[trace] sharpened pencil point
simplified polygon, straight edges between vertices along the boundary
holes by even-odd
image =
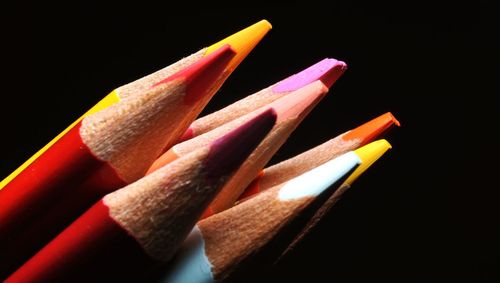
[[[179,139],[178,143],[180,143],[190,139],[194,137],[194,132],[192,128],[191,127],[187,129],[184,133]]]
[[[237,52],[236,56],[232,59],[230,63],[227,67],[230,71],[234,70],[245,58],[262,39],[269,31],[272,27],[270,23],[266,20],[262,20],[216,43],[207,48],[206,53],[207,55],[213,52],[219,48],[223,45],[228,44]]]
[[[208,176],[218,177],[228,173],[238,168],[242,163],[265,137],[273,127],[276,121],[277,114],[272,108],[265,111],[236,129],[216,140],[212,143],[209,154],[205,160],[205,166],[208,172]]]
[[[362,145],[363,145],[371,141],[385,132],[393,125],[400,126],[399,121],[389,112],[388,112],[350,131],[343,136],[343,140],[348,140],[359,139]]]
[[[344,62],[334,59],[326,58],[319,62],[298,73],[291,76],[283,80],[278,83],[273,87],[273,91],[278,92],[283,92],[294,91],[317,80],[321,80],[329,89],[333,84],[344,72],[347,68],[347,66]]]
[[[347,178],[344,184],[349,186],[362,174],[376,161],[388,150],[393,147],[385,139],[381,139],[370,143],[354,151],[354,152],[361,160],[361,165],[357,167],[355,171]]]
[[[166,164],[170,163],[175,160],[179,158],[179,157],[175,152],[173,147],[159,157],[150,167],[147,171],[146,175],[150,174],[162,167]]]
[[[276,101],[272,104],[278,115],[278,120],[282,121],[295,116],[299,115],[312,105],[315,105],[319,100],[322,97],[328,92],[328,88],[320,81],[316,81],[310,84],[309,84],[302,88],[293,92],[282,98]]]
[[[353,152],[348,152],[313,169],[287,182],[279,191],[279,198],[282,200],[291,200],[306,197],[313,197],[317,196],[329,188],[353,169],[357,167],[361,162],[360,158]]]
[[[329,88],[330,88],[347,69],[347,65],[345,62],[336,60],[334,59],[329,59],[333,65],[325,74],[321,76],[320,80]]]
[[[236,54],[234,50],[227,43],[209,55],[201,59],[197,62],[160,82],[154,85],[153,87],[181,78],[185,79],[186,89],[186,95],[184,99],[187,105],[195,103],[204,97],[214,86],[218,86],[220,84],[219,80],[225,71],[226,68],[231,60]]]

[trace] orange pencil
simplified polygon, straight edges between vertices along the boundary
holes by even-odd
[[[276,121],[276,113],[270,109],[220,138],[190,154],[171,163],[134,183],[107,195],[93,206],[19,269],[8,278],[5,282],[101,282],[123,280],[129,282],[157,263],[165,263],[172,257],[211,200],[229,177],[268,133]]]
[[[26,259],[102,196],[142,177],[147,169],[165,147],[173,144],[200,112],[208,100],[221,84],[226,67],[235,54],[229,45],[225,45],[217,51],[158,83],[147,92],[137,97],[131,97],[86,117],[77,124],[34,162],[30,165],[0,191],[0,250],[3,257],[8,258],[7,263],[1,265],[0,276],[5,276]]]
[[[157,168],[195,150],[197,148],[209,142],[240,125],[270,107],[276,110],[278,116],[276,125],[271,131],[270,135],[266,138],[241,166],[216,197],[203,217],[222,211],[233,205],[243,190],[254,178],[286,140],[293,131],[312,109],[318,103],[328,90],[324,84],[320,81],[316,81],[267,105],[202,135],[174,146],[157,160],[150,169],[149,172],[153,172]]]
[[[257,193],[284,182],[324,163],[344,153],[355,149],[368,143],[382,135],[395,125],[400,127],[400,123],[389,111],[381,116],[377,117],[354,129],[344,133],[322,144],[296,156],[264,169],[259,174],[245,190],[241,196],[240,201]]]

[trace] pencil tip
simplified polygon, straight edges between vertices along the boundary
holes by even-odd
[[[343,140],[348,140],[359,139],[362,146],[363,145],[371,141],[384,133],[394,125],[400,126],[399,121],[389,112],[384,114],[377,117],[350,131],[343,136]]]
[[[204,162],[208,176],[217,178],[221,176],[229,173],[237,169],[241,164],[251,153],[265,137],[273,127],[276,121],[277,115],[274,109],[270,108],[239,127],[216,140],[211,145],[210,150],[208,155]]]
[[[190,139],[194,137],[194,132],[192,127],[190,126],[179,139],[177,143],[180,143]]]
[[[344,183],[350,186],[358,177],[362,174],[376,161],[388,150],[392,147],[388,141],[384,139],[382,139],[370,143],[354,151],[355,154],[361,159],[361,163],[352,174],[348,177]]]
[[[327,60],[331,60],[332,67],[321,76],[320,80],[329,88],[336,82],[345,71],[347,69],[347,65],[345,62],[336,60],[337,59],[329,59]]]
[[[209,55],[201,59],[197,62],[191,65],[154,85],[155,86],[172,81],[176,79],[183,78],[185,81],[186,88],[184,100],[186,104],[193,104],[202,99],[206,94],[211,93],[214,87],[218,87],[221,82],[220,81],[221,76],[225,73],[225,70],[230,61],[236,54],[234,50],[227,43]]]
[[[179,157],[171,147],[168,151],[164,152],[161,156],[157,158],[149,168],[146,173],[146,175],[150,174],[167,164],[170,163],[179,158]]]
[[[271,105],[276,111],[278,116],[278,120],[282,121],[299,115],[314,105],[328,92],[328,88],[320,81],[316,81],[303,87],[271,103]]]
[[[319,195],[336,183],[360,164],[361,160],[355,153],[351,151],[310,170],[303,174],[287,182],[279,191],[279,199],[284,200],[299,199],[305,197],[315,197]]]
[[[236,51],[236,55],[227,66],[230,72],[234,70],[245,58],[255,47],[272,28],[271,24],[266,20],[262,20],[216,43],[207,48],[206,54],[210,54],[219,48],[223,45],[228,44]]]
[[[344,62],[334,59],[326,58],[307,68],[302,71],[287,78],[283,80],[278,83],[273,87],[273,91],[278,92],[284,92],[293,91],[298,89],[317,80],[321,80],[329,89],[335,82],[344,72],[347,68],[347,66]]]

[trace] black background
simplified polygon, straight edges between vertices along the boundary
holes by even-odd
[[[98,1],[69,1],[63,5],[21,2],[2,10],[2,69],[0,176],[5,176],[112,89],[152,72],[263,18],[273,23],[273,29],[230,78],[205,110],[210,112],[281,79],[325,57],[331,57],[345,61],[349,68],[330,93],[302,124],[276,156],[273,162],[292,156],[390,110],[401,121],[402,127],[392,131],[388,137],[394,148],[360,179],[315,231],[287,258],[267,275],[265,282],[431,282],[440,281],[493,282],[500,265],[498,249],[494,245],[498,240],[499,216],[495,162],[498,102],[498,62],[494,56],[500,50],[494,42],[500,36],[492,1],[473,1],[469,4],[409,2],[395,3],[347,1],[305,1],[218,3],[214,5],[203,3],[121,3],[105,6]]]

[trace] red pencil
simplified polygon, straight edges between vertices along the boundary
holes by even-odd
[[[182,243],[206,207],[225,182],[267,134],[276,121],[276,113],[270,109],[209,145],[171,163],[153,173],[126,187],[105,196],[6,280],[6,282],[90,282],[123,279],[129,280],[154,264],[168,261]]]
[[[229,46],[225,45],[215,52],[155,85],[150,91],[138,96],[125,99],[97,113],[87,116],[6,186],[0,193],[0,253],[9,261],[0,265],[0,279],[5,277],[102,196],[142,177],[149,166],[165,147],[174,143],[199,113],[210,97],[214,94],[221,82],[225,68],[235,54]]]

